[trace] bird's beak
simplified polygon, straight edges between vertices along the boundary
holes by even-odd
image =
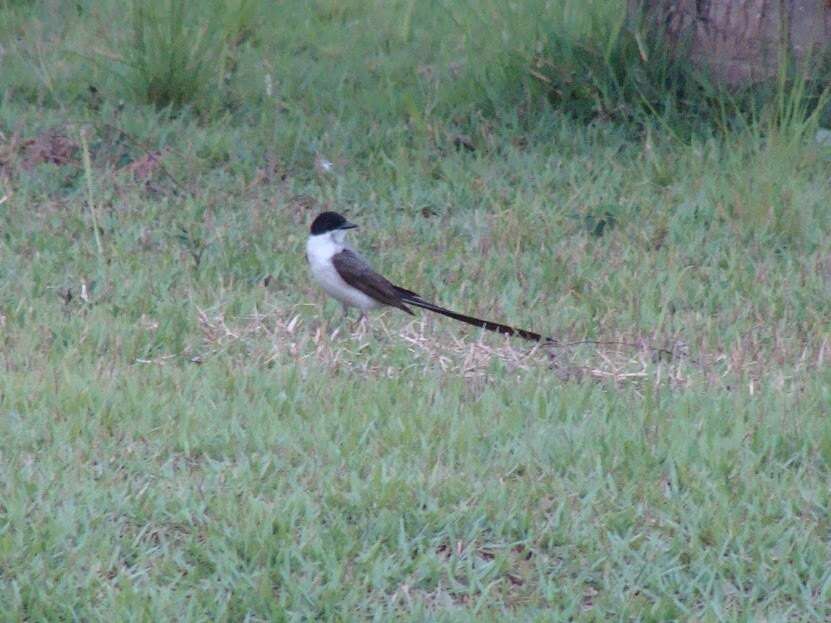
[[[342,229],[351,229],[356,228],[359,226],[357,225],[347,221],[339,228]]]

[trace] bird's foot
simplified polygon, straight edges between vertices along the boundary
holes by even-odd
[[[356,321],[352,323],[352,331],[356,334],[362,336],[366,333],[369,325],[368,319],[365,313],[362,312]]]

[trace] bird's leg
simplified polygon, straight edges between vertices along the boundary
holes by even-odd
[[[363,327],[367,318],[366,313],[361,309],[358,319],[352,324],[353,331],[359,329]]]
[[[343,313],[337,321],[333,316],[328,323],[330,327],[334,326],[334,331],[332,334],[333,337],[338,334],[338,333],[348,321],[349,315],[349,307],[342,303],[342,307]]]

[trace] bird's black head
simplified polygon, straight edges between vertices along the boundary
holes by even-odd
[[[358,226],[349,222],[341,215],[335,212],[328,211],[320,214],[313,220],[310,231],[312,235],[318,235],[337,230],[342,230],[354,228]]]

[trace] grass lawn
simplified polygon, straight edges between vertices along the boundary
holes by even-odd
[[[681,132],[668,122],[634,123],[597,110],[588,120],[550,102],[522,65],[535,39],[554,19],[579,32],[583,7],[619,6],[610,0],[507,9],[497,2],[333,1],[183,3],[192,13],[178,19],[163,0],[145,3],[161,12],[145,15],[116,1],[0,0],[0,621],[580,620],[817,621],[831,618],[831,148],[815,142],[812,121]],[[553,335],[559,345],[548,348],[481,332],[438,316],[385,311],[354,330],[309,279],[303,247],[313,216],[334,208],[361,225],[352,239],[390,279],[455,310]]]

